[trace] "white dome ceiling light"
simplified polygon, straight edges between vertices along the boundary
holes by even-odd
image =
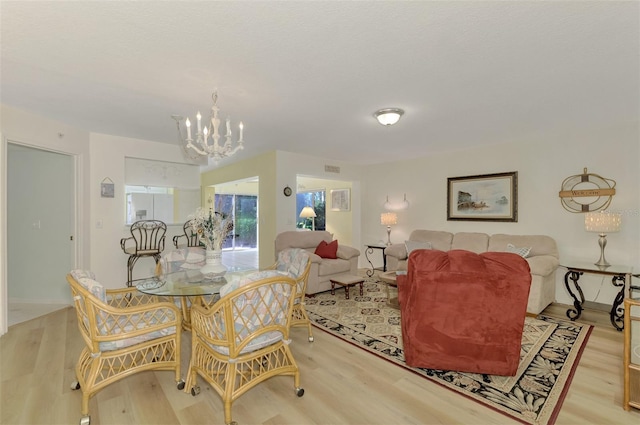
[[[393,125],[397,123],[405,112],[401,109],[397,108],[384,108],[386,109],[381,109],[377,111],[373,114],[380,124],[387,126]]]

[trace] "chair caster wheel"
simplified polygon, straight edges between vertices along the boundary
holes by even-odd
[[[80,425],[90,425],[90,416],[83,416],[80,421]]]
[[[179,380],[181,381],[178,381],[177,385],[177,389],[179,390],[183,390],[185,387],[185,381],[183,380]]]
[[[314,338],[313,336],[309,336],[308,339],[309,342],[314,342]]]
[[[199,386],[195,386],[191,388],[191,395],[195,397],[196,396],[201,393],[199,392],[201,391]]]
[[[71,390],[77,390],[81,388],[81,387],[78,381],[75,381],[71,383]]]
[[[304,394],[304,389],[302,388],[297,388],[296,387],[295,392],[298,397],[302,397]]]

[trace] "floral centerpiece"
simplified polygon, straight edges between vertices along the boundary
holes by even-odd
[[[221,250],[223,242],[230,234],[234,228],[232,219],[228,215],[200,207],[196,211],[194,215],[190,216],[192,230],[198,234],[200,242],[209,250]]]
[[[222,261],[221,255],[223,242],[229,236],[233,229],[233,223],[232,218],[225,214],[219,212],[215,212],[211,209],[198,208],[195,214],[190,216],[192,230],[198,234],[200,243],[206,247],[206,263],[201,269],[201,273],[207,278],[218,280],[222,278],[227,270]]]

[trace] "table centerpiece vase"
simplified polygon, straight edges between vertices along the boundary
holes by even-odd
[[[221,280],[227,271],[227,267],[222,262],[222,246],[224,241],[231,233],[233,229],[233,223],[232,219],[229,215],[209,209],[198,208],[195,214],[190,217],[192,229],[197,232],[199,238],[200,244],[206,248],[205,264],[200,270],[206,279]]]
[[[219,280],[225,275],[227,271],[227,267],[222,263],[222,249],[206,249],[206,258],[205,256],[206,263],[200,270],[201,272],[206,278],[214,280]]]

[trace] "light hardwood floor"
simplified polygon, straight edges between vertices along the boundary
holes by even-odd
[[[292,349],[301,369],[301,381],[306,393],[299,399],[295,394],[291,377],[276,377],[247,392],[233,405],[233,418],[240,424],[506,424],[517,422],[439,386],[421,377],[314,328],[315,342],[308,344],[305,328],[292,329]],[[73,369],[82,345],[73,308],[65,309],[12,326],[0,340],[0,424],[77,424],[80,417],[80,392],[70,390],[70,384],[75,378]],[[217,395],[200,380],[201,394],[195,397],[176,389],[172,372],[143,372],[111,385],[90,401],[91,424],[223,424],[222,403]],[[625,412],[622,407],[622,353],[623,335],[612,328],[606,315],[600,312],[585,312],[583,320],[596,325],[584,352],[556,424],[640,424],[640,411]],[[185,331],[183,341],[183,376],[187,368],[190,334]],[[566,307],[552,306],[545,313],[563,316]]]

